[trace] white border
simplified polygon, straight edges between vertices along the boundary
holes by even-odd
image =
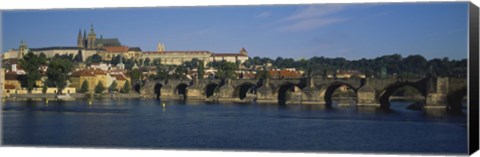
[[[25,9],[52,9],[75,8],[106,8],[129,7],[144,7],[167,6],[198,6],[233,5],[254,5],[277,4],[299,4],[322,3],[360,3],[383,2],[428,2],[428,0],[385,0],[381,1],[373,0],[261,0],[233,0],[229,1],[221,0],[165,0],[161,1],[151,0],[62,0],[64,1],[54,0],[0,0],[0,10]],[[6,147],[2,146],[0,149],[2,156],[66,156],[78,156],[82,157],[89,156],[117,156],[121,157],[140,156],[156,156],[160,155],[173,156],[203,156],[207,157],[218,156],[230,156],[234,157],[239,156],[298,156],[341,156],[349,155],[362,156],[400,156],[393,154],[389,155],[381,154],[341,154],[319,153],[295,153],[261,152],[244,152],[222,151],[194,151],[158,150],[119,149],[95,149],[73,148],[44,148],[39,147],[35,148],[29,147],[25,148],[19,147]],[[433,0],[436,2],[444,2],[452,0]],[[0,50],[2,45],[2,37],[0,33]],[[472,0],[473,3],[480,4],[477,0]],[[480,156],[478,152],[474,156]],[[410,156],[420,156],[418,155],[407,155]],[[2,30],[0,24],[0,31]],[[0,136],[2,135],[0,130]]]

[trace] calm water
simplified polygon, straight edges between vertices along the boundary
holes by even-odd
[[[3,144],[9,145],[59,146],[92,147],[124,147],[176,149],[213,149],[273,151],[346,152],[373,152],[447,154],[453,153],[458,154],[467,152],[467,139],[466,116],[454,116],[432,117],[426,116],[423,112],[404,109],[411,103],[407,102],[392,102],[392,112],[386,112],[370,110],[361,110],[351,106],[341,106],[334,105],[334,109],[326,109],[316,105],[292,105],[286,106],[251,104],[247,105],[235,104],[223,104],[185,103],[169,101],[162,102],[154,100],[110,100],[106,101],[94,100],[91,105],[85,100],[68,102],[59,102],[51,101],[47,103],[40,101],[8,101],[3,104]],[[166,108],[162,107],[162,103],[166,103]]]

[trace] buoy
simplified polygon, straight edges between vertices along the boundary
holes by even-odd
[[[89,101],[89,105],[92,105],[92,101]]]
[[[165,109],[166,105],[164,102],[162,105]]]

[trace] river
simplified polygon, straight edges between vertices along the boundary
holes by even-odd
[[[7,101],[2,103],[3,144],[15,146],[49,146],[74,147],[119,148],[190,149],[215,150],[290,151],[323,152],[423,153],[430,154],[465,154],[467,150],[467,138],[466,115],[446,115],[438,117],[427,116],[424,112],[405,109],[412,102],[391,102],[391,111],[356,108],[353,103],[341,104],[335,101],[332,108],[325,108],[320,105],[289,105],[285,106],[258,104],[214,104],[168,101],[128,99],[119,100],[93,100],[90,104],[89,100],[81,100],[65,102],[59,101]]]

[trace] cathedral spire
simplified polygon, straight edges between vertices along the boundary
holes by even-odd
[[[77,47],[82,48],[83,48],[83,42],[84,44],[81,32],[81,29],[79,29],[77,41]]]

